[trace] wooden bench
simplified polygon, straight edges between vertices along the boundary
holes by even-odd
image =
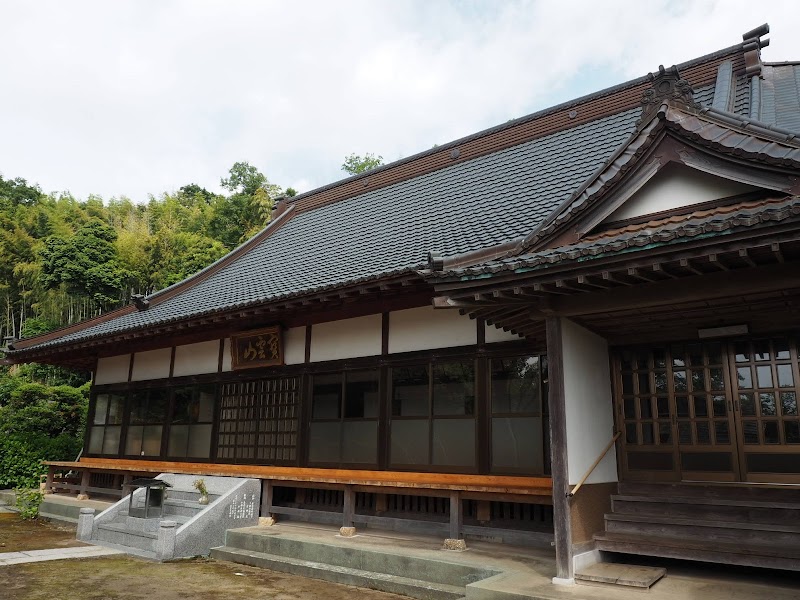
[[[450,534],[455,540],[461,536],[463,517],[462,500],[478,500],[479,520],[488,520],[488,506],[491,501],[552,505],[552,480],[548,477],[536,477],[335,469],[284,467],[255,465],[88,458],[75,462],[48,461],[47,490],[52,489],[54,472],[67,469],[83,472],[78,493],[99,492],[88,486],[90,473],[115,473],[124,475],[123,491],[133,476],[151,475],[159,473],[171,473],[201,476],[225,476],[262,479],[261,516],[280,514],[302,518],[315,511],[292,507],[276,506],[273,502],[275,487],[285,483],[289,487],[339,490],[343,492],[344,504],[341,516],[343,527],[353,527],[354,521],[379,523],[397,519],[354,514],[356,492],[376,493],[384,496],[392,490],[411,495],[450,498]]]

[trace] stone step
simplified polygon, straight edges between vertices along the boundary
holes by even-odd
[[[355,586],[364,587],[424,600],[461,600],[465,595],[465,587],[424,581],[396,575],[322,563],[313,561],[224,546],[211,549],[212,558],[314,578]]]
[[[652,556],[744,566],[800,571],[800,545],[744,543],[740,541],[734,542],[723,542],[716,540],[688,539],[684,537],[657,536],[650,534],[637,534],[621,532],[604,532],[594,536],[595,546],[598,550],[628,554]]]
[[[605,515],[606,531],[692,539],[715,540],[722,542],[764,543],[800,545],[800,525],[796,521],[782,524],[766,523],[754,523],[731,521],[714,521],[702,518],[678,518],[668,514],[663,516],[612,513]]]
[[[718,520],[767,523],[783,523],[800,522],[800,505],[792,503],[765,502],[753,500],[739,500],[714,498],[671,497],[667,498],[650,496],[614,495],[612,499],[612,511],[616,514],[630,514],[663,516],[668,515],[678,518],[699,518],[711,520]]]
[[[137,548],[133,548],[129,546],[125,546],[102,540],[97,540],[93,539],[90,543],[95,546],[99,546],[117,550],[142,558],[149,560],[158,561],[157,556],[155,552],[150,550],[145,550]]]
[[[155,552],[155,546],[158,536],[156,532],[140,531],[131,531],[124,525],[113,523],[103,523],[96,526],[92,541],[109,542],[120,546]]]
[[[666,569],[662,567],[653,567],[614,563],[596,563],[583,568],[574,573],[574,579],[578,582],[589,582],[647,589],[653,585],[666,574]]]
[[[403,577],[412,572],[432,583],[451,585],[463,588],[470,583],[498,574],[498,572],[488,569],[478,569],[472,566],[425,558],[399,555],[369,548],[360,548],[344,546],[336,543],[305,539],[294,539],[287,535],[276,535],[251,533],[247,530],[228,530],[225,543],[227,547],[249,552],[261,553],[291,559],[304,560],[335,567],[349,568]]]
[[[135,517],[129,517],[127,512],[118,514],[112,521],[103,524],[112,524],[122,526],[131,531],[138,531],[157,532],[161,521],[168,520],[176,522],[179,527],[191,519],[189,516],[173,515],[165,515],[161,517],[151,518],[146,519]]]

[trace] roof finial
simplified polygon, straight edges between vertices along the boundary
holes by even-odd
[[[637,125],[649,122],[657,113],[662,103],[669,100],[680,102],[691,107],[698,107],[693,98],[693,90],[689,82],[682,78],[676,66],[665,69],[664,65],[659,65],[658,73],[650,73],[649,78],[651,85],[643,94],[641,101],[643,108],[642,114]]]
[[[745,66],[745,74],[749,76],[758,76],[761,74],[762,66],[760,53],[760,49],[769,45],[769,39],[761,40],[760,38],[769,32],[769,25],[766,23],[743,34],[743,46]]]
[[[132,302],[133,302],[137,309],[137,310],[141,311],[145,310],[149,308],[150,302],[144,295],[138,294],[133,294],[131,297]]]

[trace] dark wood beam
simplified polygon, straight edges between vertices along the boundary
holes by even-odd
[[[796,288],[800,287],[800,270],[795,266],[787,264],[774,264],[754,268],[737,270],[737,277],[731,277],[730,273],[721,271],[704,275],[682,278],[683,284],[677,286],[673,280],[665,280],[623,289],[619,288],[598,293],[577,295],[551,299],[550,311],[561,316],[571,316],[600,313],[621,310],[628,308],[643,308],[667,305],[677,302],[725,297]],[[543,317],[545,312],[540,308]]]

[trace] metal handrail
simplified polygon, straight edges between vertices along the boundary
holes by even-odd
[[[616,433],[603,451],[597,458],[578,483],[571,491],[566,494],[568,498],[574,496],[599,464],[621,435],[622,431]]]

